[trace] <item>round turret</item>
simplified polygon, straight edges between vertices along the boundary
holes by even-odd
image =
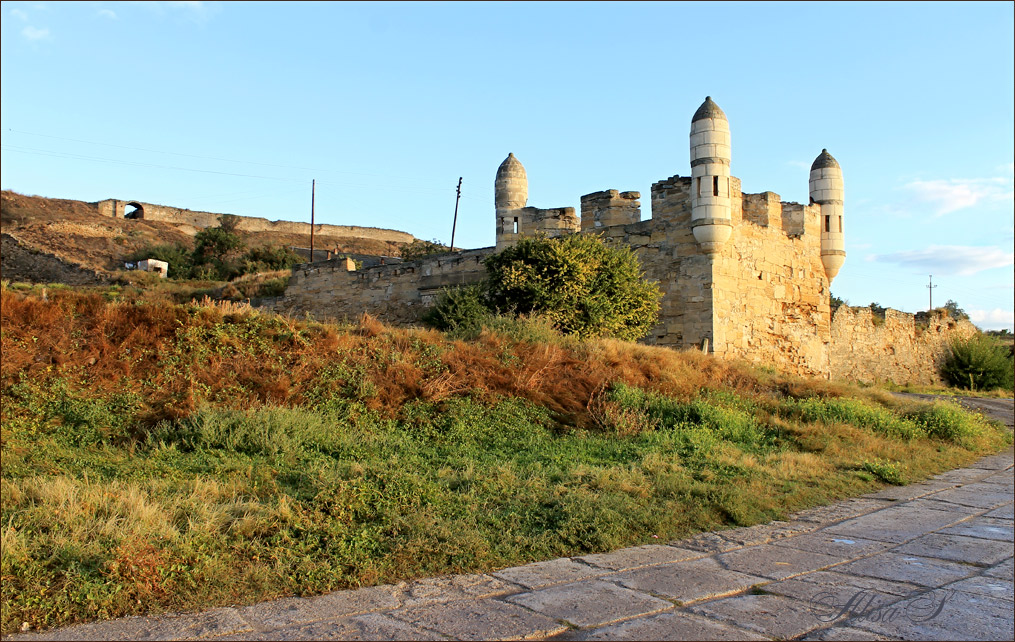
[[[726,115],[708,96],[692,117],[690,136],[690,155],[692,175],[691,200],[692,208],[691,223],[694,236],[703,250],[710,254],[717,252],[732,234],[732,211],[730,171],[731,145],[729,125]]]
[[[829,284],[837,274],[845,260],[843,216],[843,182],[841,168],[833,156],[824,148],[811,166],[809,182],[810,201],[820,206],[821,224],[821,258]]]
[[[512,152],[498,168],[495,181],[495,209],[517,209],[525,207],[527,200],[527,176],[524,168]]]

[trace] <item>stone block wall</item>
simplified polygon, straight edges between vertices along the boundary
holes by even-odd
[[[295,266],[289,283],[283,296],[271,301],[270,307],[275,311],[296,314],[310,313],[318,319],[354,320],[366,312],[389,324],[412,324],[418,322],[422,310],[431,304],[442,288],[476,283],[487,275],[482,260],[494,252],[493,247],[354,270],[351,262],[343,258]]]
[[[734,233],[714,258],[713,271],[714,352],[718,355],[774,366],[782,371],[805,375],[827,375],[829,368],[829,290],[820,256],[820,207],[783,202],[776,193],[741,194],[738,185],[733,194],[732,220]]]
[[[899,385],[928,385],[941,384],[940,368],[947,356],[949,344],[954,340],[967,338],[978,331],[969,321],[952,319],[947,313],[936,311],[923,316],[919,324],[915,315],[890,309],[886,311],[883,319],[873,313],[870,308],[841,306],[836,311],[831,322],[831,340],[830,369],[832,379],[865,383],[892,382]]]
[[[611,189],[586,195],[581,197],[581,231],[592,231],[599,228],[636,223],[641,221],[640,201],[641,193],[632,191],[620,192]]]
[[[220,214],[132,201],[109,199],[97,203],[100,215],[115,218],[124,218],[128,206],[135,206],[141,210],[140,218],[192,226],[196,228],[217,227],[219,223]],[[401,231],[369,227],[314,224],[314,234],[332,236],[351,236],[385,242],[404,243],[411,243],[415,236]],[[266,232],[300,234],[309,236],[311,227],[309,223],[288,221],[270,221],[264,218],[256,217],[237,216],[237,230],[249,232]]]

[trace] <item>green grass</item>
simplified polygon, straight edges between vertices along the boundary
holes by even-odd
[[[618,370],[589,399],[585,429],[561,420],[565,410],[517,395],[541,385],[555,397],[576,387],[578,376],[616,359],[632,382],[642,370],[657,379],[684,366],[683,379],[711,367],[703,356],[611,343],[589,345],[563,340],[533,346],[531,333],[511,339],[483,334],[473,343],[447,342],[435,333],[379,330],[367,322],[345,330],[225,309],[136,307],[86,299],[65,310],[53,302],[13,315],[19,301],[5,297],[0,513],[2,632],[11,633],[25,622],[36,629],[98,619],[238,604],[457,572],[483,572],[527,562],[681,538],[696,532],[779,519],[796,510],[959,466],[1012,442],[1009,432],[947,403],[911,404],[854,390],[844,397],[830,388],[795,381],[784,395],[777,376],[766,373],[740,388],[703,376],[690,392],[624,384]],[[470,358],[468,372],[455,374],[455,363]]]

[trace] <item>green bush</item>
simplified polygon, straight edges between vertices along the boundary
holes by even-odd
[[[657,321],[661,294],[657,283],[645,281],[637,256],[628,248],[611,247],[595,236],[575,234],[552,239],[541,238],[521,240],[518,244],[486,259],[489,282],[489,297],[495,311],[520,315],[540,315],[549,320],[562,332],[583,338],[604,336],[630,340],[642,338]]]
[[[484,287],[477,285],[450,288],[444,288],[440,293],[434,306],[425,311],[422,317],[423,322],[436,329],[448,332],[478,332],[484,323],[490,316],[490,311],[486,304]]]
[[[992,338],[982,334],[976,334],[965,340],[959,340],[952,343],[949,354],[942,368],[942,374],[949,383],[956,387],[975,390],[991,390],[1001,388],[1011,391],[1015,385],[1015,366],[1008,350]]]

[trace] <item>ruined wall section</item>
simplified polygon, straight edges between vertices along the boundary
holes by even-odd
[[[135,206],[142,210],[141,219],[160,221],[200,228],[215,227],[219,225],[220,214],[132,201],[110,199],[96,203],[101,215],[114,218],[124,218],[128,206]],[[401,231],[379,228],[322,224],[314,224],[314,233],[329,236],[351,236],[385,242],[402,243],[410,243],[416,238],[409,234]],[[236,216],[238,220],[237,229],[247,232],[266,232],[310,235],[310,223],[286,221],[272,221],[258,217]]]
[[[941,384],[940,369],[947,357],[949,344],[954,340],[968,338],[978,331],[968,320],[956,320],[940,310],[921,316],[920,323],[915,315],[890,309],[886,311],[883,319],[865,307],[839,306],[831,320],[831,375],[833,379],[865,383],[890,382],[900,385],[930,385]]]
[[[295,266],[289,283],[283,296],[271,302],[273,311],[300,315],[309,312],[319,319],[354,320],[366,311],[387,324],[416,324],[424,308],[431,305],[442,288],[477,283],[487,275],[482,261],[494,252],[492,247],[350,271],[352,263],[344,258]]]
[[[829,376],[830,315],[828,283],[820,257],[820,207],[784,202],[775,193],[741,194],[738,183],[733,191],[732,237],[715,256],[713,280],[714,342],[713,352],[719,356],[773,366],[782,371],[805,375]]]

